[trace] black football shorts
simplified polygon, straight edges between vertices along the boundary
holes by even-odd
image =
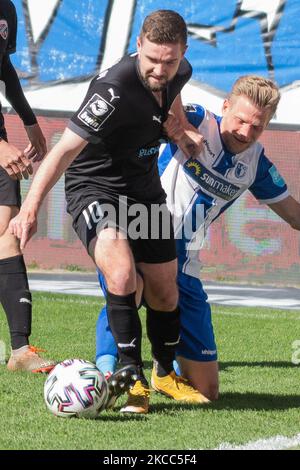
[[[110,196],[106,194],[92,201],[73,222],[73,228],[89,253],[90,242],[95,239],[101,230],[108,227],[112,227],[125,233],[137,264],[141,262],[150,263],[164,263],[176,259],[176,249],[171,215],[168,210],[166,204],[146,204],[128,203],[128,200],[122,196],[118,198]]]
[[[20,181],[13,180],[1,166],[0,168],[0,206],[16,206],[20,208],[21,204]]]

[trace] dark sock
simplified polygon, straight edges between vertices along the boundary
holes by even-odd
[[[155,364],[157,375],[161,377],[168,375],[173,369],[173,361],[175,358],[176,347],[179,341],[180,329],[179,307],[171,312],[156,311],[147,306],[147,333],[152,346],[152,354]]]
[[[29,337],[31,333],[32,309],[31,300],[31,295],[29,288],[25,263],[22,255],[16,256],[0,260],[0,301],[6,314],[11,338],[11,345],[13,350],[18,349],[29,344]]]
[[[135,292],[127,295],[116,295],[107,291],[107,311],[109,323],[113,335],[117,345],[120,362],[124,365],[129,364],[133,364],[142,367],[141,350],[141,344],[142,328],[135,301]]]

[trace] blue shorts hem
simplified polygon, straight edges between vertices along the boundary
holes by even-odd
[[[218,359],[217,353],[216,355],[201,355],[186,354],[185,352],[177,351],[176,353],[176,357],[179,356],[184,358],[188,360],[191,360],[199,362],[210,362],[217,361]]]

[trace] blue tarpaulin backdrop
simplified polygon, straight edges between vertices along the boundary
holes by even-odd
[[[228,91],[234,80],[241,74],[255,73],[274,78],[281,88],[300,79],[300,0],[164,0],[163,8],[175,9],[186,19],[189,31],[189,45],[187,56],[194,68],[193,79],[223,92]],[[80,81],[98,72],[108,45],[112,22],[119,22],[114,29],[114,42],[122,41],[122,52],[135,51],[135,43],[143,18],[150,12],[162,7],[162,2],[158,0],[122,0],[123,7],[128,3],[128,14],[112,15],[113,8],[118,8],[117,0],[14,0],[19,19],[18,40],[18,48],[13,60],[18,70],[24,78],[23,85],[29,87],[56,81]],[[125,38],[121,34],[125,27],[128,32]]]

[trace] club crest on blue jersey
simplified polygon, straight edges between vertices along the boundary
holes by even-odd
[[[285,182],[281,175],[280,174],[277,169],[274,165],[272,165],[269,170],[269,174],[270,174],[273,181],[273,182],[276,186],[283,187],[285,186]]]
[[[243,178],[247,172],[248,166],[241,162],[238,162],[235,168],[235,176],[238,178]]]
[[[116,108],[112,105],[102,97],[98,94],[96,92],[79,113],[78,117],[82,122],[93,130],[98,131],[103,123],[107,120]]]
[[[213,195],[229,201],[236,197],[240,189],[239,187],[229,182],[224,179],[217,176],[210,171],[202,164],[197,160],[191,158],[185,162],[183,166],[185,173],[187,174],[195,181],[204,189],[208,192]]]

